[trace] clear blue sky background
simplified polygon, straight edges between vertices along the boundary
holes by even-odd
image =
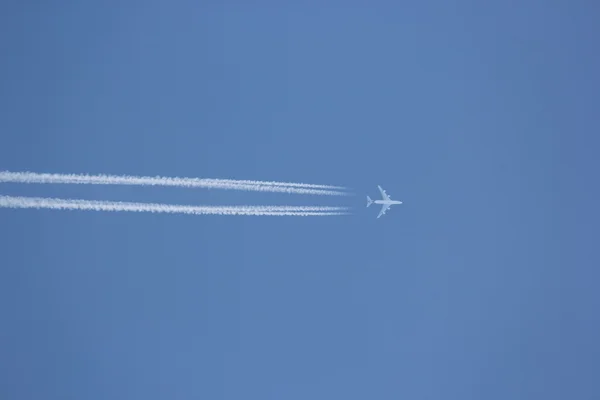
[[[599,6],[590,1],[450,2],[441,0],[412,2],[248,2],[146,1],[84,2],[4,2],[0,8],[0,133],[0,169],[14,171],[182,176],[293,181],[352,186],[358,196],[346,199],[161,188],[0,184],[0,194],[190,204],[319,204],[356,206],[355,216],[304,218],[190,216],[0,209],[0,398],[7,399],[596,399],[600,398],[600,313],[598,237],[598,109],[600,98]],[[377,221],[375,208],[365,209],[365,195],[375,196],[378,183],[403,202]]]

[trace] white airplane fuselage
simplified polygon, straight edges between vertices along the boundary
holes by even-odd
[[[381,210],[377,217],[378,218],[385,214],[388,209],[393,205],[402,204],[402,201],[392,200],[382,187],[378,185],[378,188],[381,194],[382,198],[381,200],[372,200],[367,194],[367,208],[372,204],[377,204],[382,206]]]
[[[402,201],[386,200],[374,200],[373,203],[378,204],[387,205],[402,204]]]

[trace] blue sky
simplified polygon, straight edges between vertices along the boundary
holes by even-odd
[[[0,7],[0,46],[5,56],[0,66],[0,170],[178,176],[289,181],[350,186],[358,196],[346,199],[168,188],[0,185],[0,194],[187,204],[254,204],[345,205],[357,207],[353,216],[308,218],[191,216],[0,209],[1,266],[0,271],[0,397],[7,399],[203,398],[208,399],[599,399],[600,331],[598,280],[598,120],[600,55],[597,50],[599,7],[591,2],[523,1],[516,5],[458,0],[405,3],[367,2],[211,2],[173,1],[24,4],[10,1]],[[365,209],[365,195],[375,196],[377,183],[403,202],[377,221],[374,208]]]

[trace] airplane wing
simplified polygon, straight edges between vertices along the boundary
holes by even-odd
[[[390,207],[390,205],[388,204],[383,204],[380,212],[377,217],[378,218],[379,218],[386,213],[386,212]]]
[[[378,187],[382,196],[383,200],[390,200],[391,198],[382,187],[378,185]]]

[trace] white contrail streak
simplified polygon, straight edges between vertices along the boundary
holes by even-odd
[[[315,185],[256,181],[213,179],[166,177],[150,177],[103,175],[58,174],[44,173],[0,171],[0,182],[27,183],[54,184],[86,184],[111,185],[170,186],[192,188],[203,188],[233,190],[268,192],[277,192],[295,194],[344,196],[351,194],[338,190],[328,190],[337,187],[321,185],[323,188],[316,188],[320,185]]]
[[[197,206],[125,202],[97,201],[87,200],[29,197],[0,196],[0,208],[48,209],[61,210],[88,210],[92,211],[133,212],[167,213],[201,215],[242,215],[265,216],[314,216],[347,215],[348,207],[294,206]]]
[[[283,182],[269,181],[245,180],[219,179],[204,179],[207,181],[221,182],[225,183],[240,184],[271,186],[310,188],[318,189],[335,190],[347,190],[347,188],[342,186],[326,185],[313,184],[299,183]]]

